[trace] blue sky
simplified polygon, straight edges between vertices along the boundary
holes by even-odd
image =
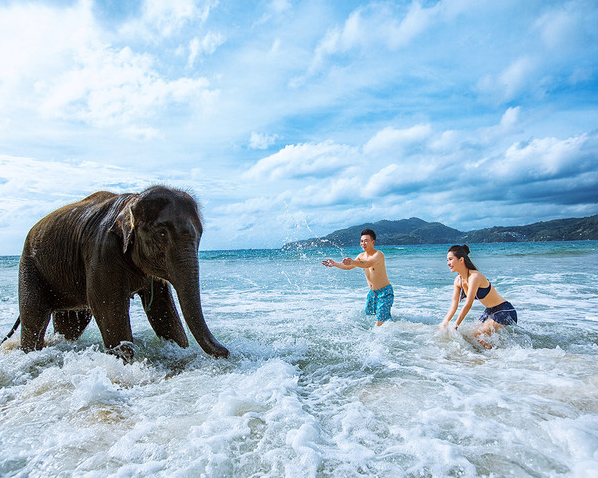
[[[19,254],[28,229],[51,210],[99,190],[134,193],[157,182],[193,191],[202,204],[205,226],[201,249],[270,248],[364,222],[414,217],[440,222],[464,231],[496,225],[518,225],[559,218],[598,214],[598,4],[594,1],[500,0],[393,1],[273,0],[264,1],[164,0],[124,1],[0,1],[0,8],[0,254]]]

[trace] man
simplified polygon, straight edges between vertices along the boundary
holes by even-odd
[[[376,233],[370,229],[366,229],[361,232],[361,248],[365,251],[358,255],[356,259],[346,258],[340,263],[330,259],[323,260],[322,264],[327,267],[336,267],[343,270],[350,270],[356,267],[364,269],[365,274],[370,290],[367,297],[366,314],[371,315],[376,315],[377,320],[376,325],[379,326],[391,318],[391,309],[394,299],[394,292],[387,276],[384,254],[380,251],[375,249]]]

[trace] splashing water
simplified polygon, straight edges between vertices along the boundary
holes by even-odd
[[[323,268],[319,262],[337,250],[201,252],[202,302],[210,330],[232,352],[229,360],[217,360],[205,355],[193,339],[188,350],[159,340],[151,329],[138,299],[132,302],[131,315],[137,356],[132,366],[104,353],[98,328],[93,322],[79,341],[69,343],[49,329],[44,350],[25,354],[18,349],[18,333],[0,348],[0,476],[315,477],[593,477],[598,465],[598,242],[473,245],[472,259],[500,293],[517,307],[520,323],[492,337],[496,347],[486,351],[473,340],[474,319],[483,309],[477,301],[459,331],[435,332],[450,303],[452,276],[446,266],[446,246],[382,247],[395,293],[392,322],[378,328],[363,313],[367,288],[362,272]],[[17,282],[18,258],[0,258],[0,333],[8,332],[18,313]],[[348,250],[354,257],[361,249]]]

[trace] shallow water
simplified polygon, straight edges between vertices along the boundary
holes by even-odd
[[[158,340],[151,329],[137,298],[130,309],[136,348],[136,362],[129,366],[104,353],[98,328],[93,322],[78,342],[70,343],[48,329],[46,349],[25,355],[18,348],[18,333],[0,348],[0,476],[121,477],[153,476],[198,477],[598,477],[598,242],[472,245],[472,259],[503,296],[516,305],[520,325],[497,334],[493,350],[481,350],[471,338],[474,320],[483,309],[477,302],[458,332],[439,334],[435,331],[449,304],[453,277],[446,265],[446,246],[383,247],[394,292],[393,322],[377,328],[363,313],[367,288],[362,272],[323,268],[319,263],[326,257],[356,256],[358,249],[315,251],[221,251],[200,253],[204,313],[211,331],[232,352],[228,361],[207,357],[193,339],[188,350]],[[18,258],[0,258],[0,334],[8,332],[18,314],[17,289]]]

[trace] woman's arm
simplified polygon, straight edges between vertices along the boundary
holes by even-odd
[[[467,299],[458,316],[455,323],[455,328],[457,328],[464,319],[471,308],[473,304],[475,297],[474,295],[469,295],[468,294]]]
[[[484,277],[480,273],[474,273],[476,274],[471,274],[468,280],[468,292],[467,299],[456,321],[456,329],[464,319],[471,308],[475,299],[479,286]]]
[[[457,283],[458,276],[454,282],[453,295],[451,305],[446,315],[441,323],[439,327],[441,328],[446,327],[454,315],[457,310],[460,296],[461,292],[461,287]]]

